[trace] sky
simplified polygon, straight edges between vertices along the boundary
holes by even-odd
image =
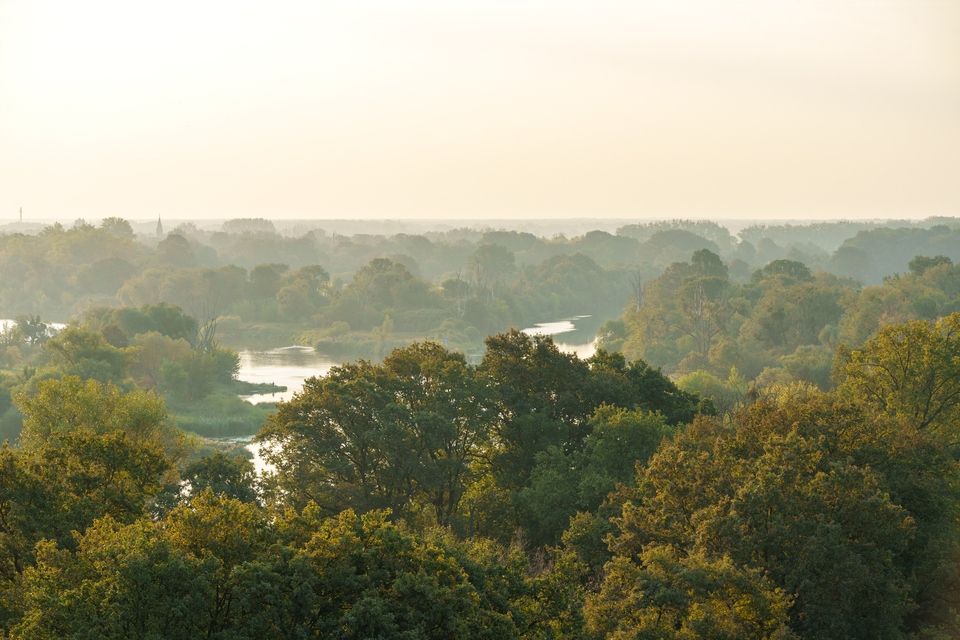
[[[22,206],[25,219],[125,217],[129,219],[329,218],[687,218],[740,219],[921,218],[933,215],[960,215],[960,3],[955,0],[525,1],[440,2],[220,1],[0,0],[0,223],[15,220]]]

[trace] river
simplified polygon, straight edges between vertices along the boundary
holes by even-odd
[[[266,350],[243,350],[239,352],[240,360],[239,380],[257,383],[273,383],[286,387],[286,391],[269,394],[260,394],[242,397],[251,403],[285,401],[301,390],[304,380],[310,377],[326,375],[332,367],[341,363],[340,359],[319,353],[310,347],[291,346]],[[552,335],[559,350],[565,353],[577,355],[581,359],[589,358],[596,352],[596,333],[599,326],[589,314],[541,324],[521,330],[528,335]],[[250,442],[246,447],[253,455],[253,462],[258,473],[270,470],[260,456],[259,445]],[[232,438],[236,442],[249,442],[249,438],[244,439]]]

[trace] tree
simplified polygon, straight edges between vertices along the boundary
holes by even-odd
[[[843,383],[841,387],[880,411],[886,412],[914,428],[936,433],[952,444],[960,443],[958,406],[960,402],[960,313],[954,313],[933,324],[924,320],[885,326],[859,350],[841,351]]]
[[[637,489],[624,492],[622,516],[614,520],[618,532],[608,540],[618,562],[637,564],[651,545],[669,545],[683,557],[730,558],[734,566],[761,570],[772,586],[783,590],[789,601],[789,627],[803,637],[896,638],[900,633],[917,629],[916,603],[923,602],[924,617],[941,606],[925,595],[931,584],[944,586],[926,555],[955,552],[957,541],[956,527],[950,525],[956,468],[930,439],[883,419],[873,418],[861,405],[806,389],[794,389],[778,399],[762,399],[727,424],[703,417],[662,447],[641,472]]]
[[[375,258],[356,272],[348,290],[362,306],[372,305],[379,308],[385,308],[393,306],[394,302],[392,291],[396,285],[414,279],[405,267],[386,258]]]
[[[480,244],[469,258],[469,268],[474,289],[476,292],[486,291],[492,300],[496,298],[498,290],[502,285],[503,279],[513,274],[515,270],[515,259],[514,254],[504,247],[496,244]]]
[[[466,313],[467,307],[467,301],[470,291],[470,284],[461,278],[461,270],[457,269],[456,277],[445,280],[442,284],[442,288],[446,297],[454,299],[456,303],[456,309],[457,317],[462,319]]]
[[[36,640],[54,637],[94,637],[115,640],[166,638],[173,640],[190,640],[205,635],[206,604],[210,597],[209,575],[214,565],[208,560],[194,559],[173,548],[163,534],[148,521],[139,521],[125,526],[108,517],[99,521],[81,537],[75,555],[61,549],[53,542],[44,542],[39,546],[37,567],[28,570],[24,578],[23,597],[25,612],[14,632],[17,638]]]
[[[225,221],[222,226],[224,232],[230,233],[271,234],[276,233],[275,225],[272,221],[262,218],[238,218]]]
[[[95,520],[108,514],[121,522],[130,522],[145,514],[148,501],[160,490],[162,480],[171,470],[170,462],[160,447],[151,442],[137,442],[120,429],[98,434],[90,429],[79,428],[55,433],[39,446],[33,444],[22,454],[21,461],[42,485],[47,508],[37,510],[31,515],[43,524],[43,536],[57,541],[62,545],[73,546],[72,531],[82,531]],[[31,505],[24,504],[20,508],[29,509]]]
[[[19,578],[33,565],[39,541],[49,540],[66,549],[76,549],[75,533],[83,531],[97,519],[108,514],[118,522],[129,523],[146,514],[149,501],[157,492],[172,469],[171,462],[162,449],[150,442],[136,441],[123,431],[115,430],[99,433],[90,428],[76,426],[70,429],[54,431],[42,440],[29,439],[22,449],[14,450],[5,444],[0,450],[0,604],[0,627],[6,627],[16,613],[8,608],[16,602],[9,597]]]
[[[549,337],[530,336],[516,330],[487,338],[487,350],[477,372],[493,392],[496,407],[492,446],[488,456],[489,476],[480,480],[470,495],[472,514],[481,532],[508,541],[517,527],[524,527],[535,544],[555,542],[569,518],[578,509],[593,508],[621,477],[622,468],[612,464],[603,453],[615,440],[623,446],[621,463],[632,471],[634,462],[650,453],[646,450],[627,453],[642,440],[639,432],[658,430],[652,425],[673,424],[692,419],[698,409],[698,398],[680,390],[660,372],[637,360],[628,367],[622,355],[599,351],[588,362],[560,352]],[[615,423],[625,428],[615,438],[607,439],[601,435]],[[649,420],[636,417],[657,411],[664,417]],[[613,414],[624,409],[629,413],[615,418]],[[597,411],[605,402],[610,408]]]
[[[670,640],[684,640],[696,638],[783,640],[796,637],[787,626],[789,598],[766,579],[760,570],[737,567],[728,557],[714,559],[699,553],[686,555],[669,546],[651,545],[635,560],[619,556],[607,566],[606,576],[600,593],[590,598],[586,610],[588,630],[611,638],[642,638]]]
[[[16,319],[16,326],[27,341],[31,346],[45,343],[49,337],[48,325],[42,322],[39,315],[33,316],[18,316]]]
[[[314,505],[270,519],[258,508],[205,491],[158,523],[145,519],[124,525],[107,516],[77,536],[77,544],[68,550],[49,540],[38,545],[38,565],[25,571],[16,596],[23,610],[12,637],[38,640],[52,637],[125,639],[262,638],[384,638],[390,640],[464,638],[519,638],[518,624],[544,626],[552,622],[514,602],[529,591],[547,591],[525,585],[519,554],[511,554],[508,568],[484,547],[460,545],[438,530],[420,536],[387,520],[388,513],[376,512],[359,517],[349,511],[321,521]]]
[[[122,237],[131,238],[135,237],[132,227],[128,221],[119,217],[107,217],[102,220],[100,227],[105,230],[115,235]]]
[[[137,269],[134,265],[120,257],[114,256],[80,266],[75,272],[75,282],[79,292],[114,296],[128,278],[137,273]]]
[[[162,400],[152,393],[137,391],[125,393],[118,387],[72,376],[65,376],[61,379],[37,381],[35,395],[21,393],[16,397],[17,405],[24,414],[24,423],[20,443],[26,448],[41,445],[56,434],[77,430],[85,430],[100,434],[107,434],[116,429],[126,433],[133,443],[143,443],[163,451],[173,463],[177,462],[187,453],[188,447],[184,434],[171,424]]]
[[[184,482],[189,485],[189,496],[194,497],[209,489],[215,494],[246,503],[256,502],[258,498],[257,483],[257,475],[252,462],[241,456],[228,457],[220,451],[211,456],[205,456],[188,464],[181,475]]]
[[[247,297],[252,300],[269,299],[275,297],[282,285],[283,276],[290,270],[287,264],[276,263],[274,264],[262,264],[258,265],[251,270],[249,274],[249,283],[247,289]]]
[[[198,325],[197,319],[185,313],[179,306],[165,302],[158,303],[145,305],[140,308],[140,312],[148,316],[152,321],[156,331],[175,340],[183,339],[193,345],[197,337]]]
[[[719,339],[727,333],[733,319],[743,302],[735,297],[736,290],[730,286],[727,268],[718,255],[708,249],[699,249],[693,252],[691,262],[674,262],[657,278],[647,281],[643,289],[644,306],[625,314],[623,348],[626,355],[633,359],[639,358],[672,371],[681,367],[686,372],[709,366],[710,351]]]
[[[123,381],[127,374],[127,363],[125,353],[108,343],[100,332],[90,330],[75,326],[68,326],[55,337],[48,340],[45,345],[45,351],[51,356],[51,365],[58,373],[96,380],[104,383],[111,382],[115,383]]]
[[[378,637],[396,639],[412,637],[428,639],[455,638],[511,638],[519,636],[511,617],[481,604],[475,589],[454,556],[434,541],[417,539],[398,526],[388,523],[384,512],[375,512],[359,517],[347,510],[336,518],[327,521],[305,546],[305,554],[316,573],[317,613],[315,617],[317,635],[354,639]]]
[[[487,347],[478,373],[495,389],[497,406],[496,436],[500,445],[492,462],[504,488],[520,488],[534,465],[534,456],[552,445],[566,449],[578,448],[589,431],[587,420],[594,408],[593,399],[586,396],[587,383],[590,373],[587,364],[575,357],[561,353],[551,339],[545,336],[529,336],[514,329],[507,333],[488,337],[485,342]]]
[[[765,278],[775,276],[782,276],[794,282],[813,281],[813,275],[810,269],[804,263],[794,260],[781,259],[770,262],[761,269],[754,272],[752,279],[754,282],[758,282]]]
[[[275,540],[275,532],[267,526],[266,513],[252,503],[245,503],[214,492],[209,488],[197,494],[188,504],[179,506],[168,515],[165,522],[166,533],[172,547],[198,563],[206,560],[212,565],[206,585],[209,595],[205,600],[204,635],[216,637],[242,627],[243,617],[233,612],[242,605],[244,594],[241,585],[241,569],[245,564],[254,563],[263,549]]]
[[[619,484],[632,485],[636,479],[638,465],[643,466],[660,444],[673,431],[664,423],[663,416],[602,405],[590,419],[592,430],[586,439],[582,450],[567,452],[555,446],[536,454],[536,465],[531,472],[529,486],[519,492],[518,499],[527,513],[525,532],[534,545],[557,544],[576,512],[596,512],[607,496]]]
[[[278,484],[292,503],[301,506],[311,499],[332,513],[349,507],[361,512],[387,507],[402,515],[411,504],[431,504],[439,521],[449,523],[456,512],[476,459],[484,451],[493,416],[482,388],[460,354],[451,353],[431,342],[396,350],[379,366],[364,361],[333,368],[325,378],[308,378],[301,393],[280,406],[257,437],[264,445],[264,457],[278,468]]]
[[[630,274],[631,294],[632,302],[635,311],[639,312],[643,307],[645,303],[645,294],[646,284],[643,277],[643,270],[639,267]]]
[[[921,277],[928,269],[941,265],[952,265],[953,261],[948,256],[939,255],[932,257],[922,256],[918,255],[908,262],[908,267],[910,272]]]
[[[685,375],[679,378],[676,383],[679,388],[687,392],[694,393],[711,402],[721,416],[728,415],[744,400],[747,390],[747,381],[733,368],[725,381],[703,370],[699,370]]]
[[[174,340],[157,332],[150,332],[136,335],[133,340],[133,346],[136,351],[135,359],[130,365],[130,373],[139,386],[146,389],[154,389],[159,387],[163,381],[162,370],[164,363],[176,364],[186,361],[192,349],[186,340],[180,339]]]
[[[672,229],[668,228],[655,232],[644,241],[640,246],[637,253],[655,266],[661,267],[683,260],[693,252],[705,248],[715,254],[720,254],[720,247],[713,241],[690,231],[682,229]]]
[[[178,234],[171,233],[157,245],[157,249],[155,255],[156,261],[161,265],[166,265],[184,268],[196,267],[198,264],[196,256],[188,240],[182,236]]]
[[[287,320],[296,321],[301,321],[316,313],[322,304],[326,302],[325,297],[329,283],[329,274],[319,265],[310,265],[303,267],[287,279],[287,283],[276,293],[276,298],[281,315]]]
[[[623,354],[615,352],[611,353],[601,348],[587,362],[590,368],[590,375],[586,389],[586,395],[591,398],[594,408],[606,403],[613,406],[661,414],[669,425],[690,423],[703,408],[700,397],[681,389],[660,370],[650,366],[640,358],[627,365]]]
[[[724,332],[730,319],[736,311],[736,307],[730,304],[727,291],[728,284],[727,269],[718,256],[707,249],[701,249],[694,252],[691,262],[691,274],[686,277],[676,292],[678,313],[673,321],[676,329],[694,339],[698,355],[706,360],[715,337]]]

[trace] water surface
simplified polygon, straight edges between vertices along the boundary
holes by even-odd
[[[312,347],[291,346],[261,351],[249,350],[239,351],[240,363],[239,380],[256,383],[272,383],[287,387],[286,391],[281,392],[241,396],[252,403],[285,401],[291,399],[295,393],[300,392],[304,380],[310,377],[326,375],[332,367],[342,363],[338,360],[316,352]]]
[[[576,355],[582,359],[590,358],[596,351],[596,337],[598,326],[589,314],[557,321],[540,324],[521,330],[528,335],[548,335],[554,338],[554,342],[561,352]]]

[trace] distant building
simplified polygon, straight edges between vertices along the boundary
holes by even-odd
[[[161,221],[159,215],[158,217],[158,221],[156,229],[156,237],[159,239],[163,237],[163,229]]]

